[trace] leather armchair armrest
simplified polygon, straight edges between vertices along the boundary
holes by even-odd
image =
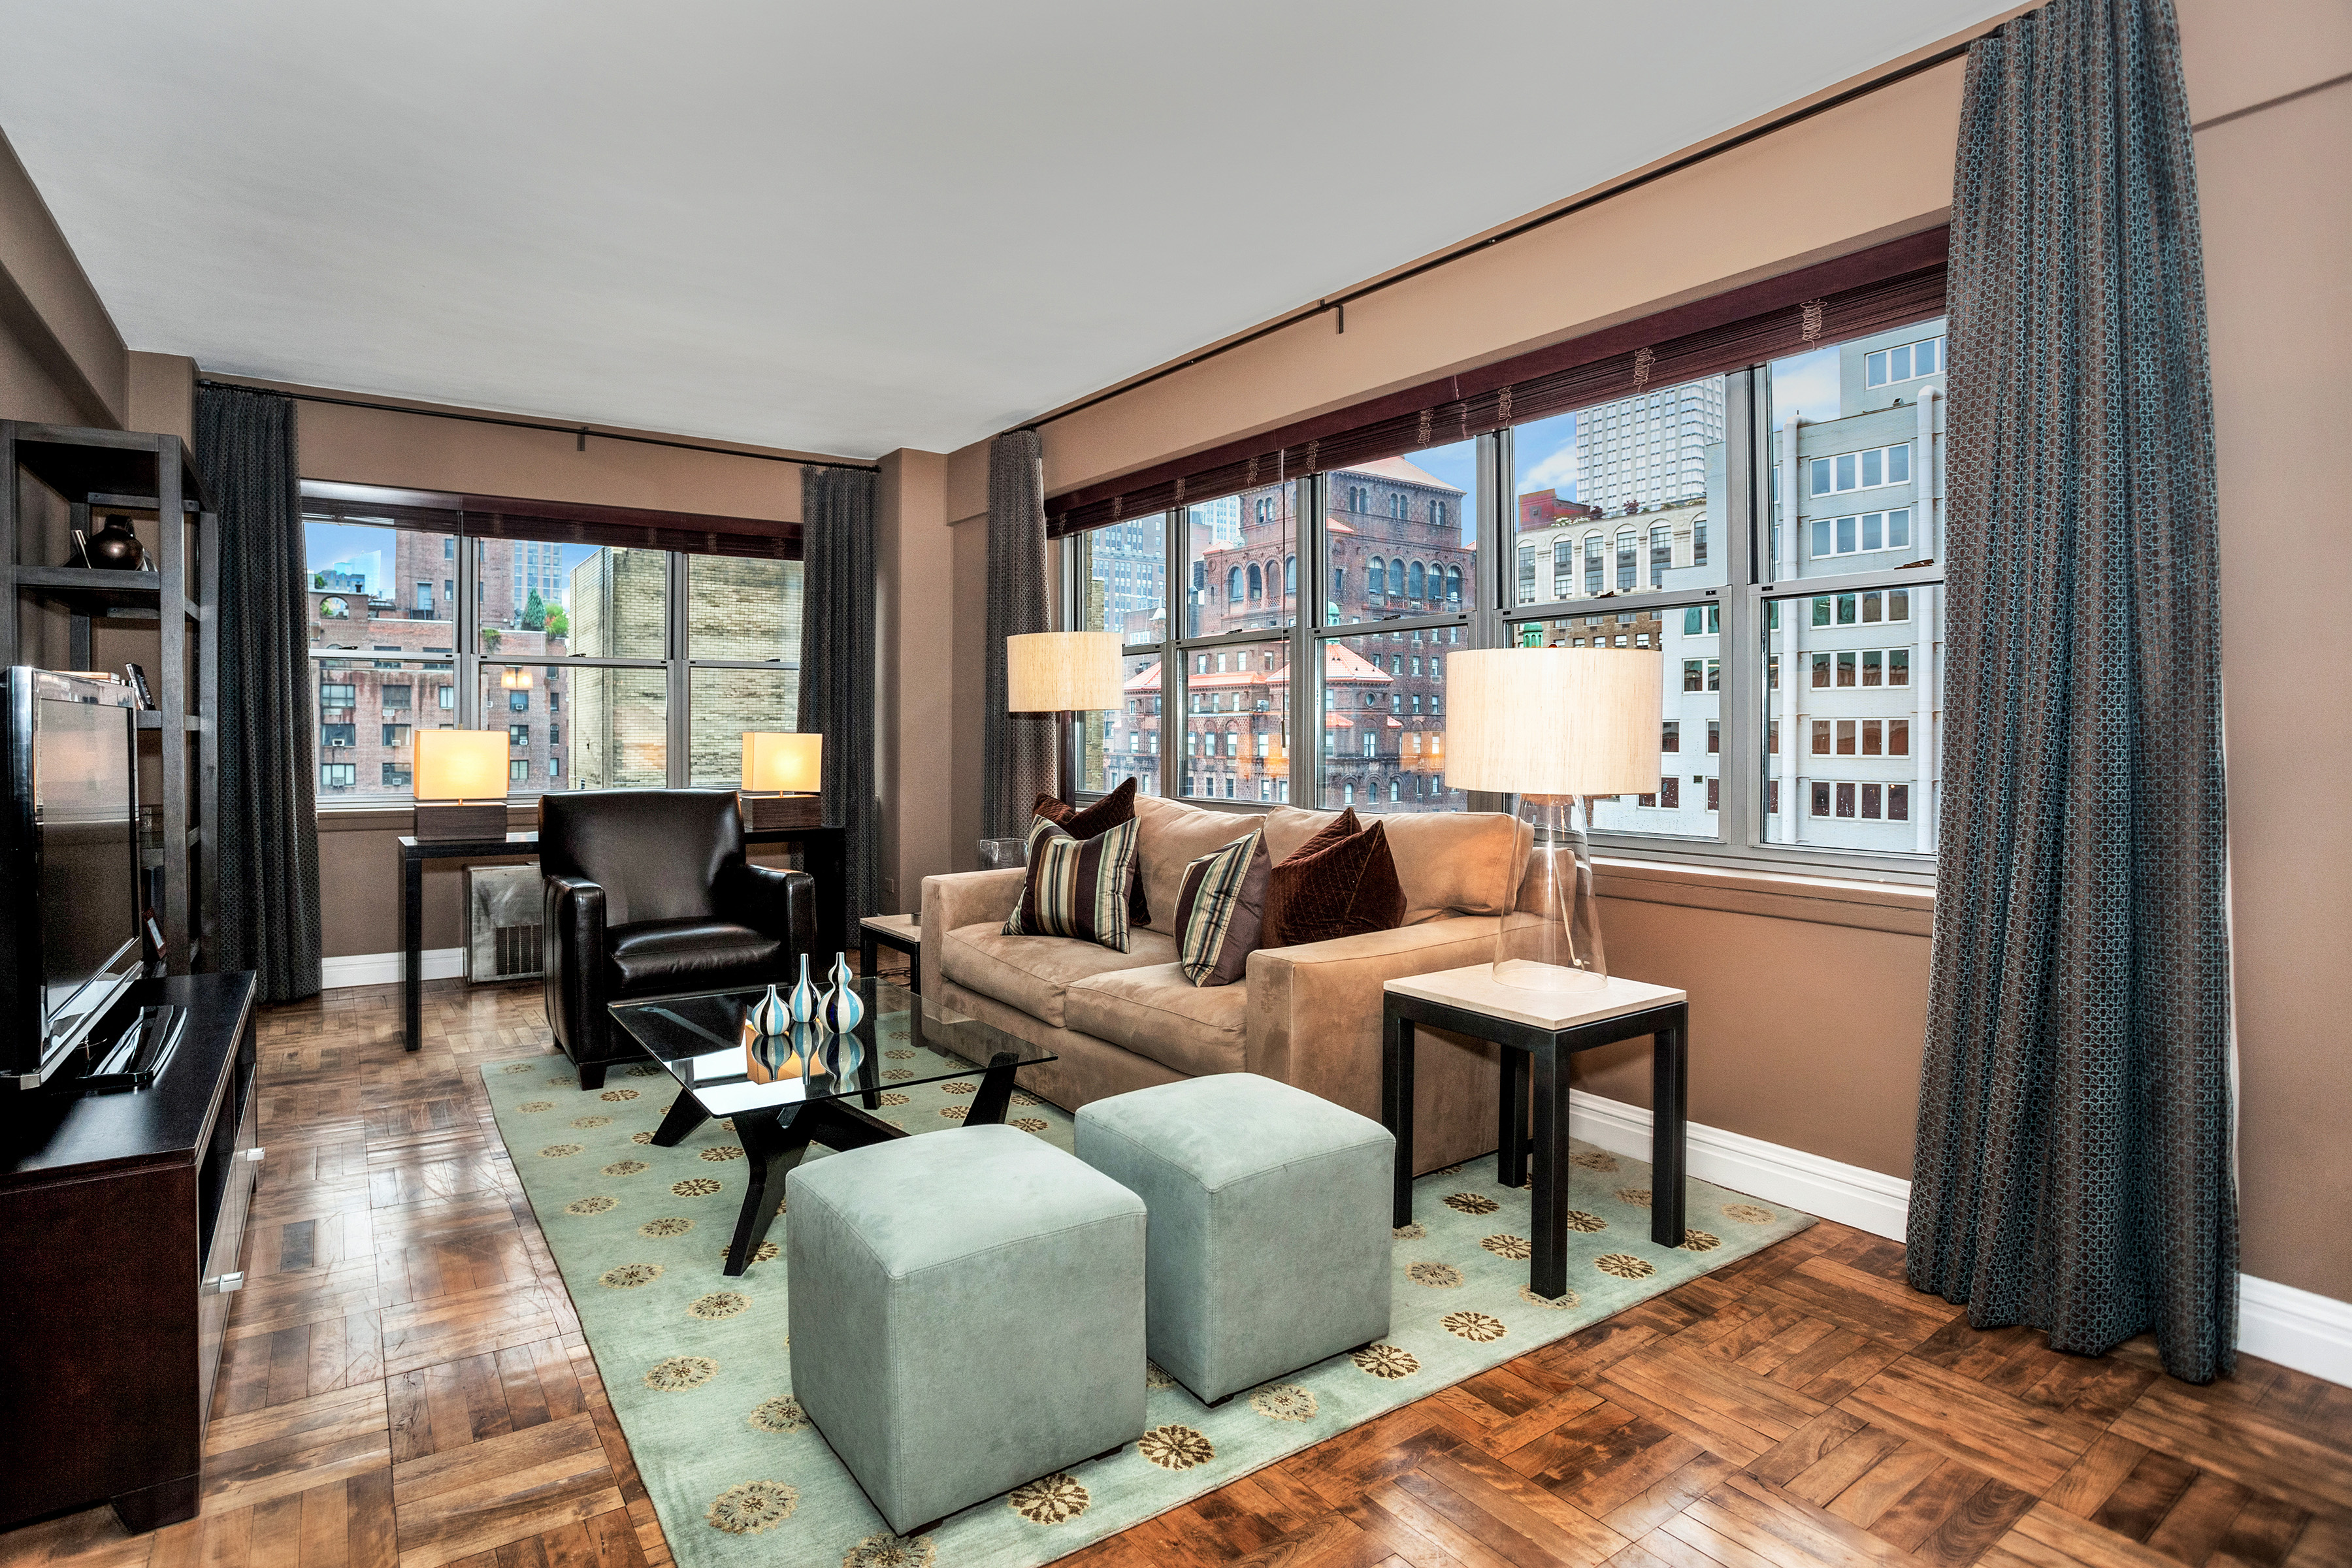
[[[1496,952],[1498,921],[1493,916],[1454,916],[1402,928],[1251,953],[1248,960],[1244,1068],[1280,1079],[1374,1119],[1380,1117],[1382,1072],[1382,984],[1388,980],[1491,962]],[[1498,1047],[1424,1029],[1416,1058],[1416,1166],[1433,1170],[1495,1149]],[[1533,923],[1525,914],[1507,917],[1514,926]]]
[[[603,965],[606,949],[606,900],[604,887],[585,878],[552,875],[543,877],[543,993],[548,1021],[560,1044],[575,1063],[605,1058]]]
[[[784,949],[777,972],[779,977],[792,969],[793,960],[804,953],[811,955],[813,969],[821,967],[815,952],[815,884],[812,876],[798,870],[763,867],[747,861],[722,868],[716,891],[717,910],[722,917],[781,941]]]
[[[945,931],[988,921],[1001,924],[1019,904],[1028,872],[1023,866],[998,869],[927,877],[922,881],[919,907],[923,995],[934,999],[941,994],[939,963]]]

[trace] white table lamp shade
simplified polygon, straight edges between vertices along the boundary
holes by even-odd
[[[815,733],[746,731],[742,733],[741,789],[755,792],[820,793],[823,788],[823,734]]]
[[[1117,632],[1062,632],[1017,635],[1006,638],[1008,712],[1042,712],[1118,710],[1125,706],[1121,657],[1122,637]]]
[[[1656,790],[1661,756],[1663,658],[1654,650],[1600,648],[1507,648],[1460,652],[1447,658],[1444,770],[1449,788],[1538,796],[1612,795]]]
[[[420,801],[502,801],[509,793],[509,737],[505,731],[469,731],[452,729],[420,729],[414,731],[414,795]]]

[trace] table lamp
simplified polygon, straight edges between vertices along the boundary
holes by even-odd
[[[507,830],[509,737],[505,731],[419,730],[413,731],[414,756],[415,837],[420,839],[452,839],[503,837]]]
[[[1502,648],[1456,653],[1447,659],[1448,716],[1442,753],[1449,788],[1515,794],[1518,819],[1533,830],[1532,859],[1518,888],[1506,889],[1503,908],[1535,915],[1535,924],[1502,922],[1493,972],[1496,983],[1533,991],[1561,992],[1598,988],[1607,981],[1589,835],[1596,797],[1655,790],[1660,773],[1663,658],[1654,650],[1601,648]]]
[[[1117,710],[1126,704],[1121,660],[1122,635],[1115,632],[1065,631],[1018,635],[1006,638],[1008,712],[1055,712],[1065,722],[1058,727],[1058,795],[1064,802],[1074,801],[1077,784],[1077,750],[1066,721],[1077,711]]]
[[[819,733],[742,732],[741,782],[739,803],[745,828],[754,830],[824,826],[823,787],[823,735]]]

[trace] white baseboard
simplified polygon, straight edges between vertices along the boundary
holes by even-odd
[[[1690,1122],[1686,1135],[1688,1174],[1897,1241],[1906,1236],[1909,1184],[1907,1181],[1723,1130]],[[1647,1161],[1651,1149],[1652,1113],[1647,1109],[1579,1091],[1571,1099],[1570,1134],[1615,1152]]]
[[[2352,1385],[2352,1303],[2242,1274],[2238,1345],[2244,1352],[2341,1384]]]
[[[1687,1173],[1710,1183],[1899,1241],[1906,1237],[1910,1182],[1713,1127],[1691,1122],[1687,1129]],[[2242,1274],[2238,1347],[2246,1352],[2335,1383],[2352,1385],[2352,1303]],[[1647,1109],[1579,1091],[1571,1100],[1570,1134],[1616,1153],[1648,1160],[1653,1116]]]
[[[403,979],[404,955],[397,952],[389,952],[328,956],[321,960],[321,981],[324,989],[396,984]],[[428,980],[461,977],[464,972],[465,951],[461,946],[436,950],[425,950],[422,954],[422,978]]]

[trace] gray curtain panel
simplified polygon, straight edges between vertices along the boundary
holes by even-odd
[[[1024,429],[994,437],[990,452],[988,598],[984,735],[983,832],[989,837],[1018,837],[1025,831],[1036,796],[1055,788],[1055,720],[1047,715],[1007,713],[1007,637],[1051,630],[1040,433]]]
[[[194,456],[220,521],[219,619],[219,821],[212,866],[219,879],[218,952],[204,956],[206,968],[257,971],[260,1001],[273,1003],[313,995],[320,990],[321,938],[313,742],[313,686],[307,651],[306,553],[301,517],[297,405],[283,396],[227,387],[199,387],[195,409]]]
[[[1950,476],[1942,816],[1932,981],[1908,1238],[1911,1283],[1968,1307],[1976,1326],[2036,1325],[2065,1352],[2098,1353],[2150,1329],[2173,1375],[2204,1384],[2233,1366],[2238,1247],[2229,1075],[2230,1007],[2214,461],[2200,232],[2189,129],[2170,0],[2057,0],[2010,22],[1971,49],[1959,143],[1950,257]]]
[[[830,818],[845,829],[848,917],[851,922],[875,910],[878,809],[875,791],[875,508],[877,475],[866,470],[812,466],[803,468],[804,573],[799,729],[824,734],[823,785]]]

